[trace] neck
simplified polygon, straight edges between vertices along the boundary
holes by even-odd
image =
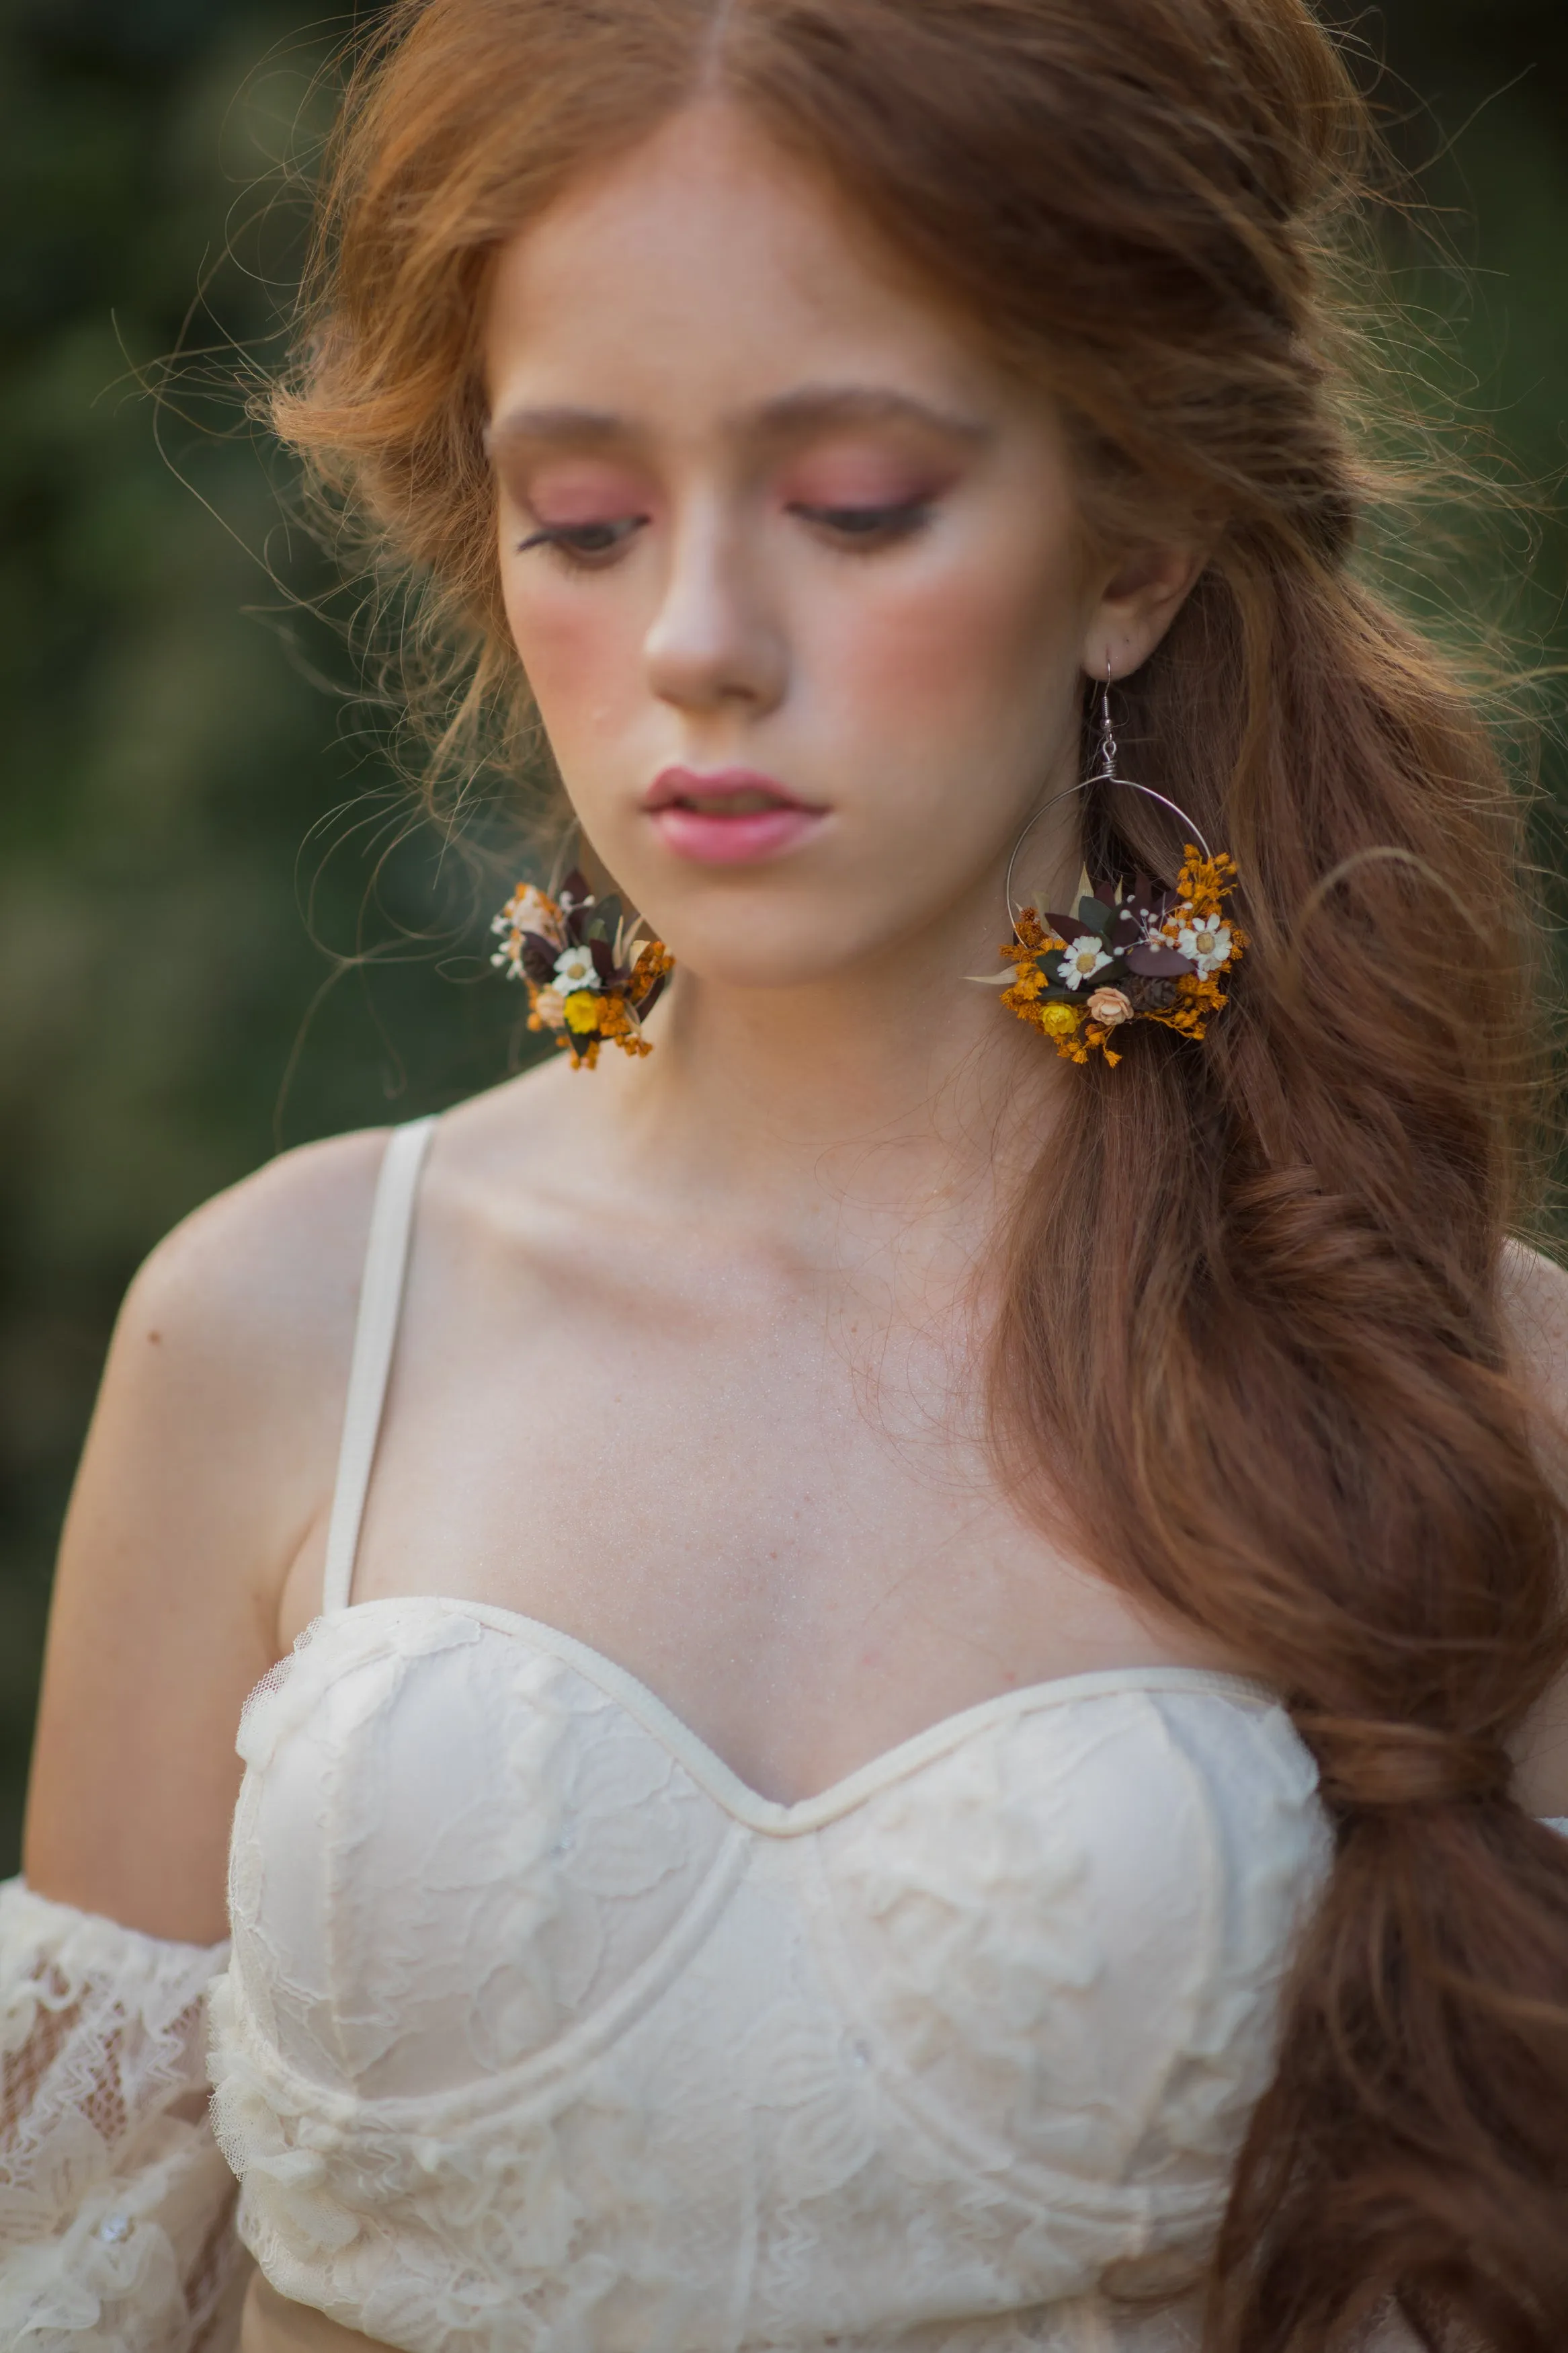
[[[976,904],[826,979],[785,987],[733,987],[681,970],[649,1028],[655,1054],[622,1071],[604,1106],[624,1128],[640,1160],[692,1207],[743,1205],[782,1234],[814,1228],[826,1196],[873,1219],[935,1214],[943,1226],[994,1217],[1000,1193],[1033,1164],[1056,1116],[1065,1069],[1046,1043],[999,1005],[1000,990],[964,976],[998,971],[997,944],[1005,927],[990,888]]]

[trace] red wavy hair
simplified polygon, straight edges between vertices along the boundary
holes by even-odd
[[[1208,533],[1214,555],[1174,628],[1118,702],[1127,770],[1167,793],[1239,858],[1252,949],[1206,1046],[1142,1036],[1115,1072],[1090,1067],[1016,1221],[992,1391],[997,1459],[1044,1511],[1068,1493],[1085,1549],[1109,1577],[1211,1630],[1279,1688],[1320,1765],[1337,1854],[1289,1989],[1277,2075],[1251,2126],[1211,2271],[1206,2338],[1216,2353],[1319,2353],[1394,2295],[1428,2345],[1559,2353],[1568,2342],[1568,1848],[1510,1800],[1506,1741],[1568,1661],[1557,1505],[1509,1354],[1499,1294],[1506,1236],[1520,1216],[1540,1071],[1531,923],[1521,894],[1520,817],[1493,741],[1458,673],[1370,584],[1356,532],[1384,490],[1357,415],[1339,259],[1364,192],[1370,126],[1342,58],[1301,0],[406,0],[356,60],[326,179],[298,366],[272,404],[279,430],[349,502],[385,556],[424,582],[432,639],[456,648],[458,737],[518,682],[499,596],[476,343],[490,257],[578,172],[633,143],[700,90],[721,90],[784,146],[827,174],[974,334],[1056,400],[1079,440],[1086,523],[1108,545],[1149,534],[1152,519]],[[1176,862],[1157,822],[1091,806],[1085,825],[1090,866]]]

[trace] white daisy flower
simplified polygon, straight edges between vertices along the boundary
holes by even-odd
[[[1210,973],[1225,964],[1231,952],[1232,935],[1229,928],[1216,913],[1183,923],[1177,934],[1176,944],[1180,952],[1194,961],[1200,977],[1207,977]]]
[[[1058,970],[1061,984],[1074,990],[1109,965],[1112,960],[1097,936],[1085,933],[1069,943]]]
[[[597,990],[600,986],[598,974],[590,950],[586,946],[568,948],[558,957],[554,968],[554,983],[563,996],[583,989]]]

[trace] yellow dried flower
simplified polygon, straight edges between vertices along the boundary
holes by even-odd
[[[1061,1002],[1053,1002],[1036,1008],[1038,1025],[1047,1035],[1058,1039],[1076,1037],[1084,1018],[1079,1008]]]

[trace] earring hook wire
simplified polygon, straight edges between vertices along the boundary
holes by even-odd
[[[1062,800],[1102,784],[1121,786],[1139,793],[1159,804],[1179,818],[1207,860],[1214,855],[1202,831],[1185,810],[1163,794],[1131,778],[1118,776],[1113,770],[1118,748],[1110,713],[1110,664],[1106,680],[1100,690],[1100,767],[1094,773],[1048,797],[1028,821],[1015,844],[1005,877],[1005,896],[1008,916],[1016,933],[1021,908],[1014,902],[1012,885],[1018,857],[1030,833],[1048,811]]]

